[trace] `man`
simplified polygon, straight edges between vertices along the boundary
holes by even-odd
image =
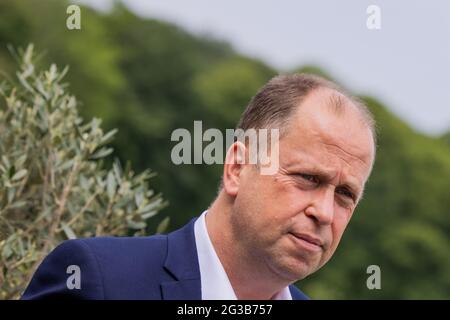
[[[218,195],[208,210],[182,228],[167,235],[136,238],[92,238],[66,241],[52,252],[40,266],[23,296],[24,299],[48,298],[123,299],[308,299],[292,283],[318,270],[331,258],[354,211],[362,196],[365,183],[370,175],[375,156],[375,134],[373,118],[365,106],[332,83],[321,78],[302,74],[277,76],[261,89],[251,101],[241,118],[238,127],[244,130],[271,128],[279,129],[279,141],[278,170],[273,174],[260,174],[261,164],[249,164],[249,143],[238,141],[232,144],[226,154],[221,187]],[[79,286],[70,285],[71,275],[66,273],[68,266],[79,268]]]

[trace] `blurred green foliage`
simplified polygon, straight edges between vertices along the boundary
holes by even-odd
[[[20,50],[17,55],[19,65],[16,74],[17,81],[1,81],[0,87],[0,187],[0,299],[17,298],[25,288],[36,268],[50,251],[64,240],[81,237],[141,235],[145,234],[148,220],[156,214],[165,205],[160,194],[156,194],[149,186],[148,181],[153,175],[149,169],[136,175],[128,165],[124,170],[117,160],[109,170],[104,167],[104,160],[113,150],[107,146],[117,131],[102,132],[101,120],[95,118],[85,123],[79,115],[76,98],[67,91],[67,85],[61,81],[68,69],[60,71],[53,63],[46,72],[35,67],[33,46],[29,45],[26,50]]]
[[[11,1],[0,0],[0,70],[11,71],[13,64],[6,49],[8,43],[19,47],[33,41],[39,50],[47,50],[41,59],[43,64],[53,62],[61,66],[69,65],[71,70],[67,78],[75,95],[83,102],[82,113],[85,117],[97,116],[104,119],[106,128],[120,128],[114,146],[122,161],[130,158],[134,167],[141,169],[150,167],[159,173],[153,183],[171,204],[157,218],[171,217],[171,229],[178,228],[206,208],[215,196],[221,173],[221,166],[191,165],[173,165],[170,160],[170,151],[174,144],[170,140],[170,134],[176,128],[193,129],[193,120],[203,120],[203,127],[233,128],[245,106],[260,86],[278,72],[257,60],[237,54],[228,44],[203,36],[194,36],[171,24],[137,16],[120,4],[116,4],[111,12],[101,13],[82,6],[82,29],[69,31],[65,26],[67,1],[41,0],[37,6],[33,0]],[[378,155],[373,174],[368,183],[364,199],[354,216],[334,257],[322,270],[299,283],[302,289],[313,298],[450,298],[450,142],[449,133],[440,138],[428,137],[413,130],[373,97],[362,97],[376,116],[380,132]],[[368,290],[366,286],[366,268],[373,264],[379,265],[382,273],[382,290]],[[326,72],[315,66],[304,66],[292,71],[306,71],[329,77]],[[148,231],[153,232],[158,221]]]

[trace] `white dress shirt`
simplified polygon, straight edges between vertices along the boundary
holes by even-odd
[[[200,217],[196,221],[194,227],[194,231],[198,257],[201,280],[201,288],[202,300],[238,300],[232,286],[215,250],[209,236],[206,225],[206,218],[207,211],[204,211]],[[275,295],[274,300],[292,300],[292,297],[288,286]]]

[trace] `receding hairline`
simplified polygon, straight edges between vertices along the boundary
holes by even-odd
[[[362,125],[367,128],[371,135],[374,149],[374,159],[376,154],[377,144],[377,131],[374,117],[363,100],[351,94],[341,86],[327,79],[316,75],[303,73],[296,73],[292,74],[282,74],[274,77],[267,82],[252,98],[240,118],[237,128],[246,131],[249,129],[278,129],[280,139],[289,131],[290,123],[305,100],[311,95],[323,90],[333,92],[325,97],[325,104],[328,110],[339,116],[347,113],[350,108],[354,111],[361,121]]]
[[[367,127],[372,133],[372,128],[374,123],[371,115],[365,112],[365,107],[358,99],[348,95],[344,92],[338,90],[334,88],[321,86],[313,89],[304,96],[300,98],[296,105],[292,110],[288,117],[288,121],[293,118],[295,113],[301,112],[301,110],[305,108],[304,104],[307,99],[314,95],[324,95],[323,99],[326,100],[322,106],[326,110],[339,117],[349,113],[350,112],[354,112],[361,121],[361,123]],[[319,106],[315,107],[319,109]]]

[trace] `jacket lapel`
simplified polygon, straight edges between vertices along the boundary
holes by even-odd
[[[194,233],[194,224],[197,218],[194,218],[185,226],[180,229],[173,232],[168,235],[168,251],[164,266],[165,270],[171,275],[174,280],[161,283],[162,297],[165,300],[201,300],[201,290],[200,273]]]

